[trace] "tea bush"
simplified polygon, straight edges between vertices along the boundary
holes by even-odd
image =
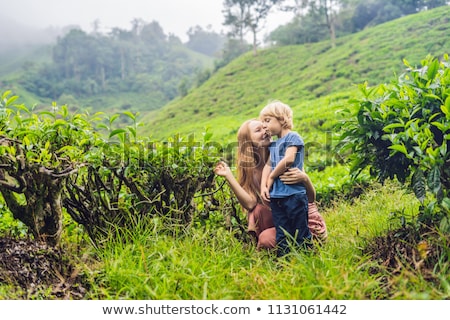
[[[389,83],[370,88],[366,83],[359,86],[363,95],[362,99],[354,99],[350,101],[351,108],[344,110],[344,119],[337,128],[342,131],[340,148],[342,152],[352,151],[348,156],[354,177],[367,168],[371,174],[382,181],[388,178],[395,178],[412,188],[416,196],[422,203],[420,219],[428,223],[440,222],[441,228],[450,231],[449,215],[450,205],[448,190],[450,185],[450,67],[448,55],[444,55],[440,61],[437,57],[428,56],[421,62],[421,66],[417,68],[404,61],[407,71]]]
[[[5,205],[2,210],[8,209],[16,219],[24,223],[35,238],[53,245],[59,244],[64,208],[73,220],[83,226],[94,243],[100,243],[104,238],[115,234],[117,230],[132,228],[144,218],[163,218],[170,232],[187,227],[194,222],[195,215],[206,218],[214,211],[239,219],[234,205],[222,207],[221,202],[229,202],[224,197],[215,198],[214,191],[225,190],[226,186],[216,184],[212,168],[221,156],[221,147],[211,142],[211,133],[205,132],[200,142],[191,137],[174,136],[166,141],[153,141],[148,137],[138,137],[137,132],[138,123],[135,115],[129,112],[107,116],[103,114],[71,113],[67,106],[59,106],[54,102],[50,111],[37,112],[14,102],[18,99],[8,91],[2,94],[0,117],[0,191]],[[221,221],[229,226],[231,221],[229,217]],[[129,125],[116,126],[116,121],[122,123]]]

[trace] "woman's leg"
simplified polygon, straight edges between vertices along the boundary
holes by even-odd
[[[314,239],[321,240],[323,241],[327,239],[327,230],[325,221],[323,217],[319,212],[316,203],[312,202],[308,203],[308,226],[312,235]]]
[[[271,249],[275,248],[276,244],[276,231],[275,227],[265,229],[263,232],[261,232],[258,238],[257,250],[258,249]]]
[[[255,208],[250,212],[249,211],[248,220],[249,224],[248,228],[249,232],[254,231],[256,236],[258,240],[258,249],[263,248],[274,248],[276,243],[275,238],[275,228],[273,223],[272,214],[270,208],[261,204],[257,204]]]
[[[249,213],[249,231],[252,225],[253,227],[254,225],[254,231],[255,230],[258,237],[260,233],[269,228],[274,227],[271,210],[270,208],[261,204],[257,204],[253,210]]]

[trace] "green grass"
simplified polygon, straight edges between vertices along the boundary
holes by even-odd
[[[399,226],[399,220],[392,219],[392,213],[401,211],[409,215],[416,211],[418,204],[413,195],[404,192],[395,183],[388,183],[385,187],[377,186],[352,202],[338,201],[332,206],[322,210],[329,232],[329,241],[311,252],[294,252],[286,258],[277,259],[272,252],[256,251],[253,245],[239,241],[232,233],[222,229],[208,230],[201,228],[186,229],[175,237],[161,232],[158,223],[139,226],[116,241],[109,242],[104,249],[97,250],[98,264],[84,267],[89,271],[93,287],[88,298],[97,299],[167,299],[171,300],[188,299],[263,299],[354,299],[441,299],[450,297],[449,280],[441,277],[442,282],[436,285],[426,281],[416,272],[405,269],[401,276],[391,276],[391,284],[388,291],[384,280],[388,271],[372,274],[370,267],[377,264],[361,253],[363,249],[372,238]]]
[[[419,204],[414,195],[406,191],[397,183],[387,181],[384,186],[375,184],[360,196],[351,200],[336,199],[327,207],[318,205],[326,222],[329,236],[327,242],[309,251],[294,251],[285,258],[278,259],[273,252],[256,250],[254,244],[240,239],[232,232],[223,228],[211,228],[211,223],[204,226],[197,224],[185,229],[167,227],[160,218],[138,223],[135,228],[119,231],[113,239],[106,241],[99,247],[92,246],[80,229],[65,216],[65,225],[62,245],[67,255],[86,280],[87,295],[83,299],[120,300],[283,300],[309,300],[450,299],[450,266],[448,249],[437,264],[432,274],[434,281],[430,281],[430,276],[405,265],[397,273],[385,268],[377,261],[371,260],[364,250],[377,237],[399,228],[402,216],[408,221],[412,221],[417,212]],[[0,299],[20,299],[24,294],[22,289],[6,284],[0,284]],[[27,299],[55,299],[50,288],[43,288],[31,294],[26,294]],[[442,248],[448,248],[448,235],[439,240]]]

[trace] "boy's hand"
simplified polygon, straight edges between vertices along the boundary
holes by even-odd
[[[271,189],[274,182],[274,180],[270,175],[267,182],[267,186],[263,187],[265,186],[262,187],[261,193],[263,200],[268,201],[269,203],[270,199],[270,189]]]
[[[269,189],[266,185],[265,187],[262,187],[261,191],[261,195],[264,201],[270,202],[270,194]]]

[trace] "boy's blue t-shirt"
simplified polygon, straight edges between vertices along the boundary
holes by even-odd
[[[296,155],[295,160],[291,167],[296,167],[303,171],[304,157],[304,143],[302,139],[298,133],[291,131],[283,137],[271,143],[271,145],[269,146],[272,171],[280,161],[285,155],[286,150],[288,147],[295,146],[297,147],[297,151]],[[306,188],[301,184],[285,184],[278,178],[276,178],[272,187],[270,191],[270,198],[284,198],[291,195],[298,193],[302,193],[306,194]]]

